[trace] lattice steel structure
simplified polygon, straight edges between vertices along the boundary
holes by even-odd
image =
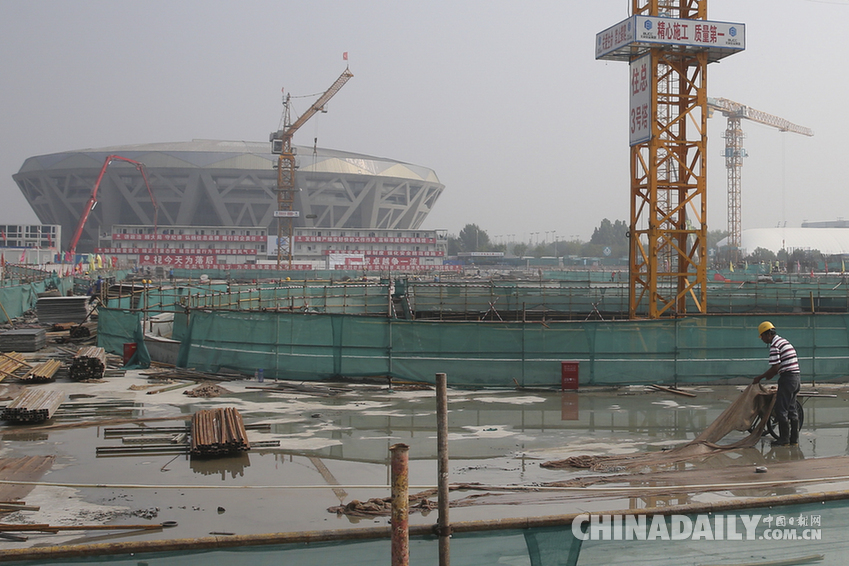
[[[41,221],[62,226],[64,250],[88,199],[106,155],[117,154],[144,163],[159,207],[158,225],[163,228],[174,225],[263,227],[275,234],[277,230],[273,213],[278,207],[276,157],[267,142],[197,140],[190,142],[133,145],[65,152],[28,158],[13,178]],[[301,216],[294,220],[296,227],[414,229],[420,227],[445,187],[430,168],[348,152],[297,146],[294,206]],[[78,247],[81,252],[92,251],[99,237],[116,224],[153,225],[153,208],[141,177],[134,167],[117,163],[108,169],[100,187],[97,205],[92,213]]]
[[[745,42],[734,38],[739,31],[734,25],[706,21],[707,0],[632,0],[632,17],[598,35],[597,58],[630,61],[650,57],[647,73],[648,103],[643,115],[646,125],[646,136],[632,141],[630,160],[630,287],[629,314],[631,318],[646,315],[650,318],[706,311],[707,287],[706,155],[707,135],[707,64],[742,48]]]
[[[730,258],[733,264],[741,259],[742,231],[742,208],[741,203],[743,158],[747,157],[747,153],[743,146],[744,134],[741,123],[743,118],[776,128],[782,132],[790,132],[813,137],[813,131],[809,128],[792,123],[785,119],[755,109],[737,102],[724,98],[708,98],[708,109],[719,111],[727,118],[727,126],[724,135],[726,142],[723,155],[726,163],[728,196],[727,205]]]

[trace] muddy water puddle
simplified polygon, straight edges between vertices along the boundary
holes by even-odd
[[[136,400],[139,416],[183,417],[203,408],[234,406],[248,423],[269,423],[269,431],[249,431],[250,441],[277,441],[280,446],[257,448],[237,456],[200,460],[181,454],[134,453],[105,457],[97,455],[96,447],[122,445],[121,438],[106,437],[103,426],[29,433],[4,439],[2,456],[55,455],[54,467],[40,480],[54,485],[36,486],[26,501],[42,508],[36,512],[22,512],[10,519],[57,524],[109,522],[118,524],[174,521],[176,526],[160,532],[133,534],[134,539],[207,536],[211,533],[243,534],[331,529],[388,524],[388,517],[353,518],[328,512],[327,508],[389,495],[389,447],[399,442],[409,445],[411,493],[436,486],[436,404],[434,391],[399,391],[373,386],[348,386],[349,391],[332,396],[264,392],[246,389],[250,382],[225,384],[231,392],[214,399],[190,399],[177,392],[152,397],[123,388],[134,380],[113,383],[115,397]],[[581,454],[624,454],[668,448],[691,440],[723,411],[740,390],[735,386],[695,388],[695,399],[635,388],[570,391],[449,391],[449,435],[450,481],[489,486],[529,486],[593,474],[585,470],[546,470],[539,463]],[[529,497],[513,494],[450,510],[452,521],[562,514],[590,509],[618,509],[659,503],[655,497],[629,501],[610,496]],[[845,414],[847,393],[835,387],[836,397],[808,398],[800,454],[806,458],[849,454]],[[771,456],[767,442],[730,457],[729,463],[757,463]],[[58,544],[58,535],[35,535],[26,544]],[[436,521],[434,514],[413,513],[411,523],[431,524]],[[185,426],[185,420],[175,420],[128,426]],[[469,497],[470,492],[452,492],[453,501]],[[110,534],[108,540],[124,540],[128,534]],[[92,541],[92,537],[73,536],[62,539]]]

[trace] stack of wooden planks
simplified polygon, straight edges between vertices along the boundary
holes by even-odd
[[[248,451],[250,447],[242,417],[234,407],[200,410],[193,415],[191,426],[191,444],[190,453],[195,456],[225,456],[237,451]]]
[[[55,375],[62,366],[62,363],[58,360],[49,360],[32,367],[20,380],[32,383],[43,383],[55,381]]]
[[[29,365],[24,361],[24,357],[22,354],[15,352],[9,353],[0,353],[0,381],[7,377],[16,377],[15,372]]]
[[[2,420],[18,423],[34,423],[43,422],[51,418],[60,405],[65,401],[65,393],[61,391],[49,391],[42,389],[27,388],[16,398],[5,407],[2,414]]]
[[[102,347],[81,347],[72,360],[69,370],[69,378],[74,381],[78,381],[103,378],[106,365],[106,352]]]
[[[41,328],[22,328],[0,332],[0,352],[10,352],[14,351],[23,352],[35,352],[44,348],[47,343],[47,334],[45,329]]]

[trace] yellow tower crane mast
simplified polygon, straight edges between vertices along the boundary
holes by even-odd
[[[292,142],[295,132],[309,120],[313,115],[322,110],[326,104],[347,82],[353,75],[347,67],[336,81],[294,122],[290,124],[290,95],[286,94],[284,98],[284,111],[283,128],[271,133],[269,138],[272,145],[272,153],[279,155],[277,164],[278,174],[277,190],[278,194],[278,207],[274,215],[277,219],[277,268],[280,269],[282,261],[283,221],[287,226],[286,237],[288,268],[292,267],[293,220],[298,216],[298,211],[294,211],[295,181],[295,173],[296,165]]]
[[[596,35],[596,59],[628,62],[630,78],[628,85],[629,111],[628,122],[630,151],[629,316],[655,318],[684,315],[690,312],[706,312],[707,290],[707,204],[705,154],[707,138],[707,65],[745,49],[745,24],[707,20],[707,0],[631,0],[629,17]]]
[[[735,262],[739,261],[742,241],[741,200],[743,158],[748,157],[743,145],[744,134],[741,125],[741,120],[745,119],[776,128],[783,132],[790,132],[813,137],[813,131],[809,128],[797,125],[787,120],[755,109],[729,99],[708,97],[709,118],[713,111],[719,111],[728,119],[724,136],[725,143],[724,155],[727,173],[727,227],[729,234],[729,247],[731,254],[730,261]]]

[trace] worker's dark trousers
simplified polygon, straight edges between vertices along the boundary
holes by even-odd
[[[788,373],[779,374],[777,394],[774,409],[777,420],[782,421],[797,420],[798,416],[796,406],[796,396],[800,389],[800,373]]]

